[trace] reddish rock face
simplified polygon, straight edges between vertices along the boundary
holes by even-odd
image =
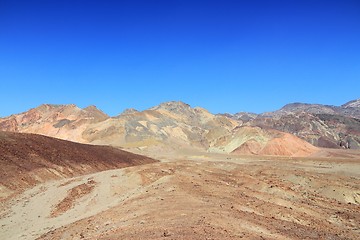
[[[0,129],[4,131],[6,131],[17,132],[18,130],[18,124],[15,117],[10,117],[2,121],[0,121]]]
[[[36,109],[32,109],[27,112],[26,112],[19,118],[20,120],[20,124],[28,125],[33,124],[40,120],[42,118],[42,114]]]
[[[81,109],[74,105],[55,105],[45,104],[31,110],[5,118],[0,119],[0,130],[7,131],[33,133],[40,134],[58,138],[80,142],[87,142],[82,139],[81,135],[84,127],[97,122],[103,121],[109,118],[106,114],[97,109],[95,106],[91,106],[84,109]]]

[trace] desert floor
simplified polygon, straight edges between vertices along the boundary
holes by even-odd
[[[1,204],[0,227],[0,239],[165,239],[360,239],[360,157],[345,158],[339,157],[323,158],[253,157],[191,152],[181,154],[169,153],[161,155],[154,153],[148,153],[162,162],[122,169],[105,171],[73,178],[47,182],[26,191],[14,198]]]

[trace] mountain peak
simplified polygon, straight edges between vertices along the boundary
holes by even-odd
[[[99,109],[94,105],[91,105],[81,110],[85,111],[91,115],[95,118],[97,118],[99,120],[103,120],[109,118],[109,116],[105,113]]]
[[[140,112],[139,111],[133,108],[129,108],[125,109],[122,113],[121,112],[119,116],[127,115],[132,114]]]
[[[280,109],[287,109],[291,108],[289,109],[296,108],[306,106],[312,105],[308,103],[294,102],[292,103],[290,103],[285,105]]]
[[[36,109],[51,109],[63,107],[68,105],[64,104],[51,104],[45,103],[47,104],[42,104],[35,108]]]
[[[347,108],[352,107],[359,108],[360,106],[360,97],[359,99],[353,100],[346,103],[341,106],[342,107]]]
[[[90,111],[95,110],[99,110],[100,111],[95,105],[92,105],[88,106],[82,109],[85,110]]]
[[[173,112],[178,112],[182,110],[187,110],[191,109],[191,107],[190,105],[185,103],[181,101],[171,101],[167,102],[164,102],[157,106],[150,108],[150,110],[157,110],[162,109]]]
[[[54,111],[61,110],[61,111],[65,109],[69,110],[74,109],[80,110],[81,109],[74,104],[42,104],[37,107],[29,110],[30,111],[36,111],[45,113],[49,111]],[[24,113],[26,113],[25,111]]]

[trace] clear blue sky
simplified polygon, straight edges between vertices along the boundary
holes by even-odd
[[[181,100],[193,106],[201,106],[214,113],[244,111],[261,112],[274,110],[289,102],[303,102],[339,105],[353,99],[360,98],[360,0],[322,1],[318,0],[256,1],[184,1],[135,1],[91,1],[87,0],[35,1],[0,0],[0,117],[20,112],[44,103],[66,104],[73,103],[81,107],[94,104],[110,115],[116,115],[126,108],[132,107],[142,110],[166,101]]]

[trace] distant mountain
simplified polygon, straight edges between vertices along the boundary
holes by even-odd
[[[235,120],[223,115],[213,115],[205,109],[198,107],[193,108],[188,104],[177,101],[163,103],[141,112],[132,109],[126,110],[117,117],[109,117],[93,107],[81,109],[73,105],[62,105],[58,106],[48,105],[41,106],[23,113],[0,119],[0,129],[11,131],[38,133],[49,136],[86,143],[118,146],[126,148],[151,149],[158,151],[163,151],[183,149],[196,149],[202,151],[206,151],[237,154],[262,154],[296,156],[312,154],[317,148],[310,148],[308,143],[296,137],[270,129],[262,129],[255,127],[242,128],[243,122],[255,120],[258,115],[249,113],[237,114]],[[244,151],[245,147],[250,145],[255,141],[256,151]],[[273,148],[282,149],[279,151],[271,150]],[[284,138],[293,140],[287,142]],[[260,137],[263,141],[257,141]],[[298,142],[291,145],[290,143]]]
[[[249,125],[275,129],[293,134],[303,139],[316,146],[334,148],[347,148],[360,149],[360,99],[351,101],[341,106],[333,106],[317,104],[311,104],[295,103],[286,105],[278,111],[262,114],[249,122]]]
[[[117,146],[127,148],[167,150],[188,149],[197,149],[203,151],[221,152],[236,154],[270,154],[290,155],[311,154],[317,150],[308,146],[306,142],[301,142],[298,137],[317,147],[360,149],[360,99],[346,103],[341,106],[335,106],[316,104],[294,103],[286,105],[277,111],[261,114],[242,112],[235,114],[212,114],[205,109],[198,107],[193,108],[188,104],[178,101],[165,102],[144,111],[138,111],[134,109],[128,109],[116,117],[110,117],[94,106],[82,109],[74,105],[55,105],[45,104],[25,112],[0,119],[0,130],[29,133],[35,133],[77,142],[86,143]],[[270,151],[271,147],[281,149],[281,151]],[[273,144],[274,142],[281,143],[281,147]],[[288,150],[295,145],[297,149]]]
[[[259,115],[255,113],[243,112],[238,112],[240,113],[231,114],[227,113],[223,114],[218,114],[224,116],[231,118],[238,121],[246,122],[250,121],[254,119]]]
[[[304,112],[314,114],[326,114],[339,115],[356,118],[360,118],[360,99],[357,99],[340,106],[324,105],[318,104],[296,103],[287,104],[279,110],[272,112],[264,113],[260,115],[264,116],[271,117],[276,117],[295,113],[299,113]]]
[[[163,146],[176,149],[180,147],[188,147],[202,149],[208,148],[212,136],[227,134],[239,124],[236,121],[220,116],[213,115],[206,110],[201,108],[191,108],[188,104],[173,101],[164,103],[141,112],[131,110],[121,114],[119,116],[91,125],[83,132],[82,136],[87,142],[103,144],[110,144],[125,147],[136,147],[143,148],[157,146]]]
[[[358,100],[354,100],[347,102],[348,103],[342,105],[341,107],[344,108],[360,108],[360,99],[356,99]]]
[[[83,142],[81,135],[83,130],[90,124],[106,120],[110,117],[98,109],[94,106],[90,106],[86,108],[82,109],[73,104],[65,105],[44,104],[40,106],[23,113],[12,115],[9,117],[0,119],[0,130],[6,131],[21,132],[34,133],[57,137],[62,139]]]
[[[293,113],[272,118],[266,117],[259,117],[250,122],[249,125],[256,126],[264,128],[275,129],[293,134],[318,147],[339,148],[352,148],[356,149],[360,148],[360,121],[359,119],[347,117],[339,115],[329,114],[314,114],[304,112],[300,113]]]
[[[139,112],[135,109],[133,108],[127,108],[129,109],[125,109],[119,116],[120,116],[131,114]]]
[[[261,116],[273,117],[286,115],[294,113],[305,112],[315,114],[323,114],[321,113],[328,114],[336,114],[337,110],[338,107],[333,106],[329,105],[314,104],[300,103],[292,103],[286,105],[280,109],[276,111],[272,112],[269,112],[261,114]]]

